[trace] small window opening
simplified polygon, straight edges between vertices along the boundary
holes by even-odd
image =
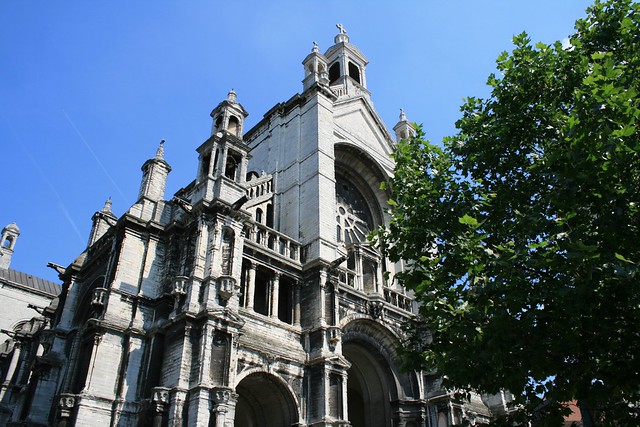
[[[240,284],[239,303],[240,307],[245,307],[246,303],[246,294],[248,286],[247,281],[247,270],[251,267],[247,262],[243,262],[241,271]]]
[[[266,271],[262,270],[257,270],[256,272],[254,294],[254,311],[264,315],[268,315],[269,295],[269,284],[270,276]]]
[[[262,209],[258,208],[256,210],[256,222],[263,224],[262,223],[263,217],[263,213]]]
[[[292,322],[293,294],[293,288],[292,283],[288,280],[282,276],[279,283],[278,308],[278,318],[282,321],[291,324]]]
[[[349,76],[358,83],[360,84],[361,83],[360,78],[360,73],[359,69],[356,65],[349,61],[348,66]]]
[[[363,263],[363,285],[364,291],[368,293],[376,291],[376,282],[377,264],[369,260],[365,260]]]
[[[237,154],[229,153],[226,163],[225,168],[225,176],[230,179],[236,181],[236,175],[238,170],[238,166],[240,162],[240,158]]]
[[[347,260],[347,268],[351,270],[355,270],[356,266],[356,261],[355,256],[352,252],[349,256],[349,257]]]
[[[221,130],[222,120],[222,116],[218,116],[218,117],[215,122],[215,131],[216,133]]]
[[[6,248],[10,248],[12,244],[12,239],[9,237],[7,237],[3,243],[3,247]]]
[[[340,63],[336,62],[330,66],[329,71],[329,76],[330,84],[334,83],[336,81],[340,78]]]
[[[231,116],[229,119],[228,132],[236,136],[238,136],[239,130],[239,121],[235,116]]]
[[[201,178],[205,178],[208,174],[210,166],[211,154],[210,152],[203,157],[201,165]]]
[[[266,225],[269,227],[273,228],[274,224],[274,216],[273,205],[268,203],[267,207],[266,218]]]

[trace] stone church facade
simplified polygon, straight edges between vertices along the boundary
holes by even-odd
[[[413,318],[417,311],[413,298],[392,279],[404,266],[387,261],[366,241],[368,232],[387,222],[387,192],[379,187],[394,171],[390,155],[396,140],[409,136],[413,128],[402,113],[393,137],[373,108],[366,78],[367,60],[341,27],[333,45],[322,55],[316,45],[304,61],[303,91],[269,110],[261,121],[247,132],[243,127],[247,113],[232,92],[210,113],[213,120],[211,136],[197,148],[198,164],[195,180],[166,200],[164,187],[171,168],[164,158],[164,143],[144,166],[138,201],[119,219],[111,212],[110,201],[94,217],[88,248],[59,274],[64,283],[56,309],[45,312],[48,326],[33,336],[39,350],[18,368],[26,372],[23,386],[11,388],[2,399],[14,411],[4,417],[6,425],[109,426],[341,426],[368,427],[385,426],[442,427],[468,420],[480,424],[506,409],[506,396],[475,396],[462,403],[440,388],[436,374],[402,371],[397,351],[402,322]]]

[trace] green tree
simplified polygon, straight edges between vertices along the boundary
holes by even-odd
[[[585,425],[637,425],[640,419],[632,406],[640,401],[640,215],[640,143],[638,125],[640,109],[640,6],[630,0],[612,0],[591,5],[585,19],[577,21],[570,46],[532,44],[525,33],[514,37],[514,51],[498,56],[497,73],[487,79],[492,91],[488,99],[469,98],[463,107],[457,135],[446,139],[442,147],[429,143],[419,127],[416,137],[397,144],[395,176],[386,183],[392,194],[390,226],[378,230],[374,238],[391,260],[412,259],[408,270],[396,278],[415,293],[420,306],[420,320],[407,327],[406,355],[409,366],[434,369],[444,376],[444,385],[452,389],[494,393],[506,388],[515,395],[521,417],[538,419],[540,425],[561,425],[562,402],[577,400]]]

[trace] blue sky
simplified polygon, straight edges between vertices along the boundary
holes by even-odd
[[[464,96],[487,96],[486,78],[495,68],[495,58],[503,51],[512,49],[511,37],[525,30],[534,42],[550,43],[566,38],[591,2],[579,0],[522,0],[320,1],[148,1],[5,1],[0,2],[0,151],[2,182],[0,189],[0,227],[15,221],[22,231],[10,267],[55,281],[56,273],[45,265],[50,261],[67,266],[86,246],[93,213],[101,208],[108,197],[113,199],[113,212],[120,217],[137,199],[143,162],[153,156],[160,140],[166,139],[165,158],[173,168],[168,180],[166,198],[195,178],[197,159],[195,148],[210,136],[210,112],[233,87],[249,115],[245,129],[257,123],[266,111],[302,90],[303,69],[301,63],[316,41],[323,52],[333,43],[337,23],[343,23],[352,42],[368,57],[367,82],[375,107],[390,129],[396,122],[402,107],[410,120],[424,124],[427,135],[433,142],[453,133]]]

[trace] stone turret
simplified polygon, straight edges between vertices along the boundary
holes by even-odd
[[[118,218],[111,211],[112,202],[110,197],[105,203],[104,207],[99,211],[96,212],[92,217],[92,221],[93,223],[88,244],[88,247],[92,245],[106,233],[112,225],[114,225]]]
[[[327,58],[319,52],[318,44],[314,41],[312,51],[303,61],[305,72],[305,77],[303,81],[303,90],[307,90],[316,83],[325,85],[329,85],[329,78],[327,64]]]
[[[237,101],[236,92],[231,88],[226,100],[222,101],[210,114],[213,120],[212,130],[211,134],[214,135],[221,131],[225,131],[236,137],[241,139],[243,134],[243,128],[244,120],[248,115],[247,111]]]
[[[406,115],[402,109],[400,109],[400,114],[398,123],[394,127],[393,129],[395,133],[397,141],[415,136],[415,130],[412,123],[408,121]]]
[[[138,200],[145,198],[155,202],[163,200],[166,186],[167,177],[172,168],[169,165],[164,159],[164,140],[162,140],[154,158],[147,160],[142,167],[143,175]]]
[[[18,227],[15,223],[12,223],[3,228],[0,240],[0,269],[8,270],[11,260],[14,251],[15,245],[17,239],[20,234],[20,231]]]

